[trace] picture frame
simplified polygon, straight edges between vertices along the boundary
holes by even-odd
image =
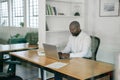
[[[99,8],[100,6],[99,13],[100,17],[112,17],[119,16],[119,0],[98,0],[100,1],[99,4],[100,2],[99,6],[100,4]]]

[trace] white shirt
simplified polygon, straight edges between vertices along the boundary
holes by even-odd
[[[91,57],[91,40],[90,36],[85,33],[84,33],[82,30],[78,36],[72,36],[72,34],[69,38],[69,40],[66,47],[65,48],[62,52],[63,53],[70,53],[70,58],[75,57]]]

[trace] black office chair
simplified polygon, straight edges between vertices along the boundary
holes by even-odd
[[[15,69],[16,71],[15,66],[17,64],[22,64],[18,61],[14,61],[8,60],[3,62],[9,64],[7,71],[8,72],[3,71],[5,72],[0,72],[0,80],[24,80],[20,77],[15,75]]]
[[[97,60],[96,59],[97,52],[100,44],[100,39],[98,37],[94,36],[90,36],[91,38],[91,49],[92,55],[91,59],[93,60]]]
[[[0,72],[0,80],[24,80],[20,77],[15,75],[15,69],[16,71],[15,66],[16,64],[20,64],[20,61],[11,61],[11,59],[9,53],[10,52],[4,52],[4,57],[2,61],[3,61],[3,62],[8,64],[8,68],[7,72]],[[10,39],[8,40],[8,44],[13,44],[22,43],[26,43],[27,41],[26,40],[22,38],[17,38],[19,39],[16,38],[14,39]],[[6,56],[8,57],[5,57]]]

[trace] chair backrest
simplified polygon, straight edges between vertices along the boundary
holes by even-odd
[[[95,36],[91,36],[91,46],[92,58],[93,60],[97,60],[96,59],[97,52],[100,44],[100,38],[99,38]]]

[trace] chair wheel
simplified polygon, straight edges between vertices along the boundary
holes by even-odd
[[[12,76],[14,77],[10,77],[6,80],[23,80],[21,77],[17,76]]]

